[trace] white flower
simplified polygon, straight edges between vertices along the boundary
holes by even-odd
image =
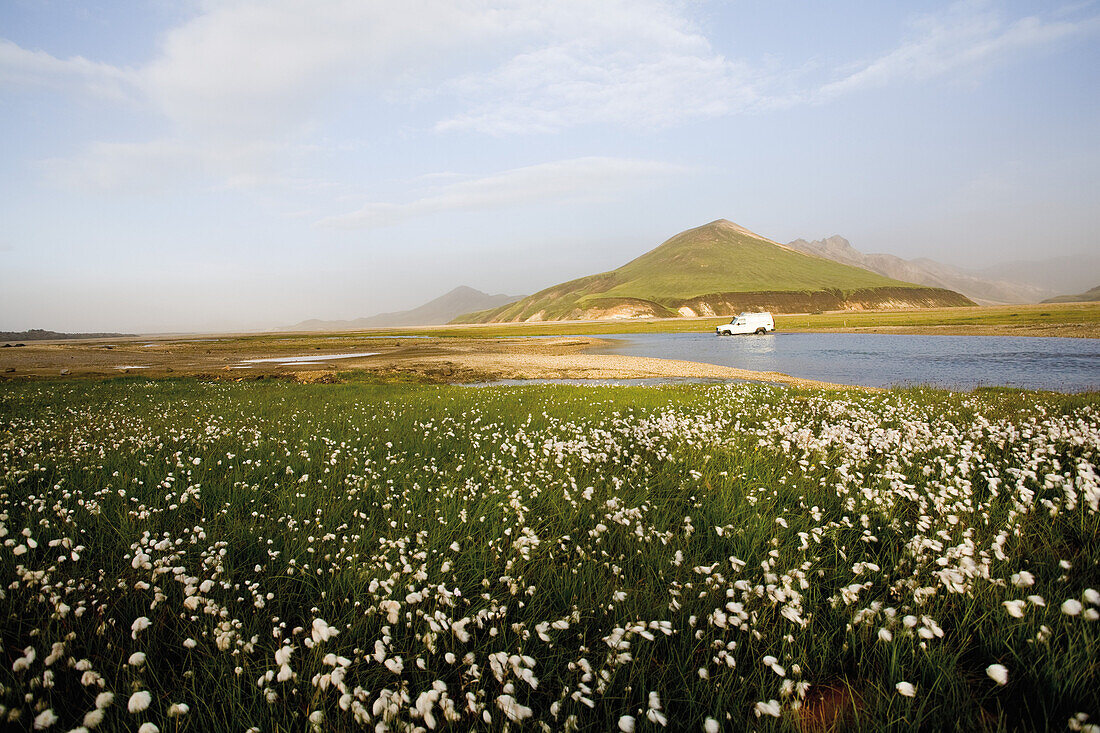
[[[1018,588],[1024,588],[1032,586],[1035,581],[1034,577],[1029,571],[1022,571],[1011,576],[1011,582]]]
[[[906,697],[916,697],[916,686],[906,681],[902,681],[897,683],[895,686],[898,693]]]
[[[1025,601],[1021,600],[1009,600],[1002,603],[1004,605],[1009,615],[1016,618],[1019,618],[1023,617],[1025,608]]]
[[[1083,597],[1086,602],[1092,605],[1100,605],[1100,592],[1092,588],[1088,588],[1083,593]]]
[[[880,628],[878,632],[878,638],[883,641],[886,642],[892,641],[893,637],[892,632],[888,629],[884,628]]]
[[[280,666],[284,666],[288,664],[291,656],[293,653],[295,648],[289,645],[285,645],[275,652],[275,663]]]
[[[144,690],[133,693],[128,700],[127,708],[130,713],[137,713],[143,711],[148,708],[151,702],[151,694],[147,691]]]
[[[720,727],[718,721],[712,717],[707,717],[704,722],[704,729],[705,733],[719,733]]]
[[[113,704],[115,696],[112,692],[106,691],[98,694],[96,698],[95,703],[97,709],[104,709]]]
[[[315,643],[326,641],[335,636],[340,632],[328,625],[327,622],[320,618],[315,618],[312,624],[312,638]]]
[[[84,715],[83,720],[83,726],[89,729],[94,729],[101,723],[105,716],[105,710],[102,708],[95,708]]]
[[[179,717],[185,715],[189,712],[189,706],[185,703],[174,703],[168,708],[167,713],[168,717]]]
[[[501,695],[496,701],[498,706],[510,720],[518,723],[533,715],[533,710],[521,704],[510,695]]]
[[[622,715],[618,722],[618,729],[623,733],[633,733],[635,730],[635,726],[636,722],[634,717],[629,715]]]
[[[766,702],[757,702],[754,707],[754,711],[757,717],[765,715],[778,718],[781,714],[781,705],[777,700],[773,699]]]
[[[150,722],[145,722],[138,728],[138,733],[159,733],[159,729],[154,723]]]
[[[1081,602],[1075,599],[1067,599],[1061,606],[1061,611],[1065,614],[1071,616],[1076,616],[1080,614],[1083,609],[1083,606]]]
[[[52,709],[45,709],[35,717],[33,724],[34,730],[44,730],[54,725],[59,719]]]
[[[128,665],[135,667],[140,667],[144,665],[146,661],[146,657],[145,653],[139,651],[131,654],[128,660]]]
[[[138,634],[149,627],[151,622],[148,618],[143,616],[138,618],[133,622],[131,627],[132,633],[132,638],[136,639]]]
[[[1006,685],[1008,680],[1008,672],[1007,668],[1000,664],[991,664],[986,669],[986,674],[992,679],[1000,685]]]

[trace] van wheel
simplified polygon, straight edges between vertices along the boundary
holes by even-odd
[[[755,331],[755,334],[759,335],[766,334],[766,328],[763,327],[759,328]]]

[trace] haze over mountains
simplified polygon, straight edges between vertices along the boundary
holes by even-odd
[[[1100,301],[1100,286],[1096,286],[1083,293],[1058,296],[1044,300],[1043,303],[1062,303],[1085,302],[1091,302]]]
[[[1076,282],[1093,283],[1100,272],[1100,257],[1061,258],[1029,263],[1001,263],[980,271],[969,271],[927,258],[904,259],[890,254],[860,252],[838,234],[818,241],[796,240],[784,245],[752,232],[724,219],[680,233],[619,269],[555,285],[531,296],[490,295],[463,285],[417,308],[348,320],[307,320],[285,329],[306,331],[437,325],[448,323],[722,315],[753,309],[766,309],[779,312],[958,305],[1034,303],[1076,289]],[[1058,299],[1088,299],[1088,293]]]
[[[516,302],[480,312],[463,315],[456,322],[525,322],[619,318],[725,315],[745,310],[767,310],[778,312],[973,305],[969,299],[948,289],[918,285],[785,246],[724,219],[682,232],[618,269],[555,285]]]
[[[445,324],[463,313],[495,307],[517,300],[523,296],[498,294],[491,295],[467,286],[460,286],[418,307],[404,311],[382,313],[373,316],[349,320],[338,320],[328,321],[316,319],[307,320],[283,329],[299,331],[334,330],[350,330],[368,328],[434,325]]]
[[[835,235],[822,240],[810,241],[799,239],[789,242],[790,246],[801,251],[870,270],[891,278],[924,285],[954,290],[978,302],[985,304],[1031,303],[1037,302],[1051,294],[1050,290],[1021,282],[982,277],[952,266],[925,258],[908,260],[889,254],[865,254],[856,249],[843,237]]]

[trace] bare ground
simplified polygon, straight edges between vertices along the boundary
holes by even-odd
[[[19,348],[0,348],[0,380],[69,377],[102,378],[127,374],[155,377],[176,376],[199,376],[239,380],[286,376],[304,381],[329,381],[350,370],[361,370],[383,379],[462,383],[500,379],[577,379],[704,378],[761,381],[802,386],[844,388],[840,385],[795,378],[778,372],[759,372],[678,360],[580,353],[599,339],[589,337],[473,339],[451,338],[403,339],[324,335],[285,337],[226,337],[214,339],[103,340],[29,343]],[[243,363],[246,359],[304,356],[312,357],[359,352],[378,352],[373,356],[324,360],[309,364]]]

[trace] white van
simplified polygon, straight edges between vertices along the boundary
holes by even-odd
[[[776,330],[771,312],[761,312],[749,313],[743,312],[737,316],[728,324],[723,324],[716,327],[717,336],[743,334],[762,334]]]

